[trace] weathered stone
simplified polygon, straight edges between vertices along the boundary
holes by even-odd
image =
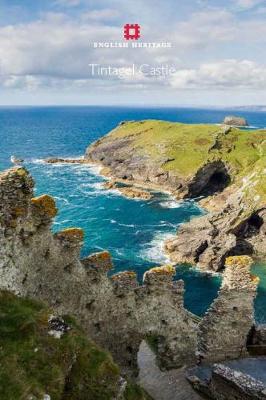
[[[68,164],[85,164],[89,162],[83,158],[74,159],[66,158],[59,158],[53,157],[55,158],[49,158],[45,160],[44,161],[49,164],[59,164],[63,163]]]
[[[38,209],[36,213],[45,215],[49,218],[53,218],[56,216],[57,212],[57,211],[54,199],[50,196],[46,195],[41,195],[43,196],[36,197],[31,199],[31,203]]]
[[[210,385],[210,392],[213,398],[219,400],[253,400],[251,399],[266,400],[266,395],[265,390],[266,388],[264,383],[259,381],[244,373],[239,371],[234,370],[227,366],[220,364],[215,365],[213,370],[212,377]]]
[[[199,325],[198,338],[198,356],[201,362],[214,362],[246,356],[247,354],[246,344],[248,335],[254,323],[254,297],[255,299],[259,279],[250,274],[250,267],[252,263],[252,259],[247,256],[241,256],[237,257],[229,257],[226,261],[226,268],[224,273],[222,286],[218,296],[205,315]]]
[[[172,281],[174,269],[170,267],[157,268],[146,274],[144,285],[139,287],[134,273],[129,272],[116,275],[111,279],[106,274],[113,268],[109,252],[94,254],[82,260],[78,259],[83,237],[83,231],[74,227],[54,234],[50,231],[51,217],[55,212],[54,204],[49,196],[45,196],[32,200],[32,180],[25,170],[18,174],[16,170],[12,170],[0,176],[0,197],[4,195],[6,188],[9,187],[9,196],[1,206],[3,217],[0,228],[0,287],[11,290],[21,295],[40,299],[48,303],[59,315],[70,314],[76,316],[90,337],[110,351],[114,357],[125,370],[136,370],[137,354],[140,343],[147,336],[152,334],[159,338],[159,351],[158,355],[161,364],[169,367],[193,363],[195,359],[196,339],[196,325],[193,319],[183,306],[183,283]],[[13,204],[23,206],[25,213],[16,219],[16,228],[7,229],[8,217]]]
[[[201,393],[208,398],[216,400],[262,400],[266,399],[266,391],[265,372],[266,360],[264,356],[259,358],[248,358],[226,362],[223,364],[217,364],[204,366],[200,366],[192,368],[187,371],[187,378],[195,390]]]
[[[266,324],[260,324],[255,327],[254,328],[254,332],[253,330],[252,335],[250,338],[250,343],[253,345],[257,345],[266,346]]]
[[[103,188],[108,190],[112,189],[116,189],[117,187],[117,182],[114,180],[109,180],[111,181],[107,181],[103,183]]]
[[[152,194],[149,192],[138,188],[130,187],[117,187],[117,190],[122,194],[127,197],[135,199],[148,200],[149,200],[152,198]]]
[[[180,226],[176,237],[167,240],[165,244],[165,250],[169,255],[171,260],[178,263],[187,262],[194,264],[198,264],[201,269],[218,271],[223,269],[226,257],[233,255],[254,255],[262,258],[266,256],[266,208],[263,208],[256,212],[252,211],[248,212],[246,205],[242,201],[241,195],[236,193],[224,207],[219,211],[215,211]]]
[[[198,338],[198,355],[204,360],[222,360],[246,354],[246,340],[253,322],[253,302],[258,282],[256,278],[250,277],[249,268],[251,261],[250,257],[232,257],[228,259],[222,287],[218,297],[199,325],[194,316],[184,308],[184,281],[172,281],[176,270],[172,265],[153,268],[145,273],[143,285],[139,285],[134,272],[119,273],[110,278],[109,274],[112,267],[112,260],[108,252],[97,253],[80,260],[79,255],[84,232],[78,228],[69,228],[53,235],[50,226],[56,210],[54,202],[46,195],[33,199],[33,181],[25,169],[18,168],[0,174],[0,210],[1,214],[0,227],[0,288],[13,291],[20,295],[40,299],[51,305],[58,315],[72,314],[77,318],[89,336],[112,353],[114,358],[126,372],[137,373],[137,354],[141,342],[149,337],[155,337],[158,345],[157,354],[159,364],[163,367],[169,368],[195,364]],[[10,218],[15,221],[14,227],[10,222]],[[24,210],[14,213],[17,208]],[[207,229],[213,229],[211,223]],[[250,230],[245,228],[245,235]],[[204,247],[204,243],[197,244]]]
[[[246,119],[241,117],[233,116],[226,116],[224,119],[223,123],[224,125],[235,126],[248,126],[248,123]]]

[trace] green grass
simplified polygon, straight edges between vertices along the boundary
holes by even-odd
[[[117,395],[119,387],[120,369],[113,361],[109,353],[100,348],[87,338],[83,331],[71,316],[63,316],[64,321],[70,326],[71,330],[58,339],[48,335],[49,328],[48,319],[52,312],[48,307],[36,301],[18,297],[6,291],[0,291],[0,400],[42,400],[45,394],[49,394],[52,400],[113,400]],[[151,399],[142,389],[133,383],[129,383],[126,388],[125,400],[147,400]]]
[[[191,178],[205,163],[216,160],[222,160],[228,165],[233,183],[236,183],[240,188],[243,184],[243,178],[248,176],[251,181],[251,188],[245,188],[245,193],[252,203],[254,197],[260,195],[260,202],[265,202],[266,198],[265,170],[266,166],[266,130],[241,130],[233,127],[228,134],[221,134],[221,128],[215,125],[201,124],[184,124],[153,120],[146,121],[130,122],[122,125],[115,129],[106,136],[104,140],[111,141],[115,139],[127,138],[132,141],[128,145],[128,151],[135,154],[146,155],[155,162],[163,159],[168,160],[163,167],[166,171],[174,171],[175,174],[185,179]],[[220,145],[218,149],[212,148],[217,138]]]
[[[133,383],[128,383],[124,396],[125,398],[125,400],[152,400],[152,398],[141,388],[137,385]]]
[[[35,400],[43,399],[43,394],[49,394],[53,400],[108,400],[113,398],[117,392],[118,382],[120,374],[119,369],[112,360],[110,355],[88,340],[82,331],[71,318],[65,318],[72,329],[60,339],[56,339],[48,335],[48,325],[47,321],[51,311],[40,303],[26,299],[21,299],[7,292],[0,292],[0,398],[4,400],[27,400],[31,395]]]
[[[158,354],[158,346],[159,340],[158,336],[154,335],[148,335],[146,338],[146,342],[152,351],[156,354]]]

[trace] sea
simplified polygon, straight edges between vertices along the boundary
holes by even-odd
[[[67,227],[82,227],[85,232],[85,241],[81,253],[82,258],[97,251],[108,250],[112,254],[114,266],[113,273],[126,270],[135,270],[141,282],[144,271],[152,267],[170,263],[163,251],[163,242],[175,234],[180,224],[202,215],[204,211],[193,201],[178,202],[168,194],[158,192],[152,200],[146,201],[125,198],[117,190],[105,190],[102,185],[104,179],[99,173],[99,167],[74,164],[46,164],[43,160],[49,157],[79,157],[84,155],[87,146],[107,133],[122,121],[131,120],[156,119],[187,123],[220,123],[227,114],[235,114],[236,110],[220,109],[206,109],[163,107],[117,107],[90,106],[86,107],[0,107],[0,169],[3,170],[11,166],[10,155],[25,159],[24,164],[34,178],[36,185],[36,195],[47,193],[55,198],[59,211],[52,228],[55,232]],[[217,295],[221,282],[221,275],[202,273],[192,266],[177,265],[176,279],[183,279],[185,283],[185,306],[192,312],[198,315],[202,315]],[[256,318],[258,322],[266,322],[266,264],[254,264],[253,272],[261,278],[256,304]],[[237,114],[246,117],[252,129],[266,127],[266,112],[246,110]],[[243,130],[243,134],[249,134],[249,130]]]

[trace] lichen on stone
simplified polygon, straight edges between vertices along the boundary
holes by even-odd
[[[175,267],[171,265],[164,265],[166,266],[156,267],[155,267],[146,272],[148,274],[154,274],[167,275],[171,275],[171,276],[175,275],[176,271]]]
[[[83,229],[79,228],[68,228],[56,233],[56,237],[64,240],[71,241],[75,241],[73,242],[79,241],[83,241],[84,237],[84,233]]]
[[[25,215],[27,211],[26,208],[20,207],[15,207],[14,212],[14,214],[17,218],[18,217]]]
[[[97,253],[98,257],[98,260],[109,260],[110,258],[110,253],[107,251],[102,251],[104,252]]]
[[[20,176],[24,176],[28,175],[27,170],[21,167],[19,168],[18,168],[15,170],[16,174]]]
[[[246,268],[249,268],[253,262],[252,258],[248,256],[242,255],[244,256],[231,256],[227,258],[226,257],[225,266],[231,267],[229,266],[234,266]]]
[[[122,272],[112,275],[111,279],[114,281],[126,280],[131,279],[133,280],[136,279],[137,276],[135,272],[133,271],[126,271]]]
[[[56,216],[57,212],[55,201],[52,197],[46,194],[33,198],[31,200],[32,205],[36,207],[40,212],[46,214],[48,217],[53,218]]]

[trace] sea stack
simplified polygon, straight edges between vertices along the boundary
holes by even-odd
[[[249,125],[246,119],[242,117],[234,116],[226,116],[224,119],[223,123],[224,125],[233,126],[245,127],[249,126]]]

